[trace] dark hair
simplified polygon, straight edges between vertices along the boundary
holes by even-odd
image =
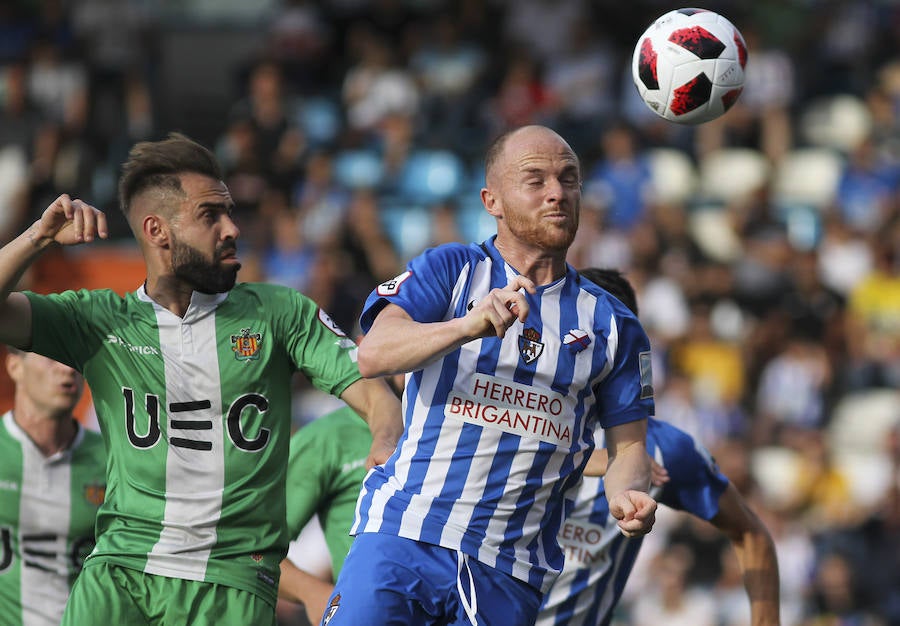
[[[638,314],[638,307],[635,292],[631,284],[620,271],[612,268],[592,268],[579,269],[580,275],[601,287],[618,299],[637,316]]]
[[[123,165],[118,188],[120,208],[127,217],[132,199],[146,189],[156,187],[183,192],[178,175],[189,172],[208,176],[217,180],[222,180],[222,171],[213,153],[205,147],[180,133],[172,132],[165,140],[139,142],[133,146],[126,161]]]
[[[6,349],[9,354],[18,355],[23,355],[24,351],[14,346],[8,344],[4,344]]]

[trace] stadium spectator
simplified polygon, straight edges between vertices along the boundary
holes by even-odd
[[[105,214],[80,200],[62,194],[28,230],[0,249],[1,341],[54,358],[86,373],[101,429],[108,444],[108,496],[97,517],[97,542],[71,594],[62,623],[72,625],[94,621],[99,614],[111,623],[156,623],[274,624],[280,562],[287,548],[285,517],[285,475],[290,427],[290,380],[298,369],[322,389],[339,397],[367,419],[373,434],[370,463],[385,461],[400,435],[399,403],[384,381],[362,380],[354,359],[355,345],[312,301],[292,289],[253,283],[234,284],[240,267],[235,248],[240,232],[230,217],[233,204],[211,151],[175,132],[163,141],[135,144],[122,170],[119,200],[144,256],[147,272],[145,284],[123,298],[108,290],[42,295],[12,291],[20,275],[47,249],[90,242],[107,235]]]
[[[74,580],[81,570],[84,559],[94,546],[94,531],[97,509],[103,500],[106,487],[106,458],[102,436],[79,425],[72,412],[84,391],[84,378],[73,368],[45,357],[7,346],[6,369],[15,386],[14,407],[0,418],[0,478],[4,486],[4,503],[0,510],[3,541],[0,545],[0,613],[8,626],[42,625],[58,626]]]
[[[354,541],[324,618],[333,625],[365,623],[376,611],[387,622],[421,625],[454,622],[520,625],[535,620],[541,597],[561,567],[564,557],[556,538],[567,492],[576,485],[592,445],[594,426],[604,427],[611,460],[608,476],[610,512],[626,536],[640,536],[652,528],[656,503],[645,492],[649,484],[649,461],[644,450],[646,419],[652,411],[649,344],[635,317],[625,307],[579,276],[564,260],[578,226],[581,174],[578,158],[564,140],[547,127],[527,126],[502,135],[488,148],[482,202],[497,222],[497,235],[480,244],[439,246],[412,260],[403,274],[378,286],[369,297],[361,318],[360,371],[369,377],[408,372],[405,394],[406,430],[394,456],[367,476],[359,500]]]

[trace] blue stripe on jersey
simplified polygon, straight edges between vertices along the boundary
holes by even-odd
[[[555,538],[568,505],[567,495],[576,485],[593,444],[592,428],[601,423],[623,423],[652,413],[652,398],[639,399],[640,373],[635,361],[611,362],[619,350],[606,346],[607,336],[615,343],[626,334],[627,349],[649,350],[649,341],[632,315],[592,283],[580,283],[576,272],[569,267],[565,278],[526,296],[531,310],[525,323],[516,322],[503,339],[489,337],[472,341],[409,377],[404,403],[406,431],[396,452],[384,467],[368,474],[361,493],[353,532],[384,532],[454,548],[546,591],[552,572],[561,568],[564,558]],[[506,285],[515,274],[488,240],[483,246],[451,244],[435,248],[412,260],[403,275],[378,287],[368,299],[360,321],[365,333],[381,308],[389,303],[397,304],[419,323],[437,322],[465,315],[471,303]],[[604,377],[602,401],[593,389]],[[628,323],[625,333],[617,326],[623,320]],[[573,344],[570,335],[584,339]]]
[[[541,626],[556,626],[607,625],[612,621],[613,611],[623,592],[641,544],[639,539],[627,540],[618,532],[615,521],[610,515],[602,480],[586,479],[577,494],[576,511],[569,519],[569,523],[578,525],[582,519],[603,529],[604,538],[600,540],[591,563],[580,562],[576,559],[567,560],[563,572],[545,598],[537,624]],[[655,487],[651,492],[658,501],[677,510],[683,510],[708,521],[718,512],[718,500],[728,485],[728,480],[718,469],[710,454],[686,433],[667,423],[651,417],[648,421],[647,448],[650,453],[669,470],[670,481],[662,488]]]

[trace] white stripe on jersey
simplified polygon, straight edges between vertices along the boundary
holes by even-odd
[[[160,537],[148,556],[144,572],[193,580],[204,580],[211,548],[216,544],[216,526],[221,514],[224,480],[224,438],[221,399],[222,395],[215,330],[215,305],[208,303],[196,307],[194,300],[212,300],[196,292],[183,320],[154,302],[165,369],[165,407],[160,407],[161,414],[166,416],[165,434],[168,445],[166,475],[166,502]],[[196,450],[171,444],[173,437],[211,442],[210,450]],[[211,406],[183,412],[172,412],[172,403],[208,401]],[[202,430],[172,428],[172,421],[211,422],[211,428]]]
[[[22,482],[19,510],[19,535],[16,539],[20,548],[20,591],[23,626],[45,626],[61,615],[69,593],[68,580],[69,575],[67,541],[70,523],[71,501],[71,452],[83,436],[83,430],[79,430],[76,442],[67,450],[48,458],[44,456],[26,433],[15,423],[11,413],[7,413],[7,427],[12,436],[20,441],[23,459]]]

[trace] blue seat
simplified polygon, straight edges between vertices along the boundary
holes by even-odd
[[[357,149],[339,152],[334,158],[334,171],[337,182],[348,189],[369,188],[377,188],[382,182],[384,175],[384,169],[383,164],[378,154],[370,150]]]
[[[429,204],[439,202],[454,196],[460,189],[466,177],[465,167],[459,156],[448,150],[419,150],[410,155],[401,173],[398,188],[399,193],[412,202],[423,204]]]
[[[457,204],[457,226],[461,235],[466,242],[482,242],[496,233],[496,219],[487,212],[478,194],[469,191],[458,196],[456,200]]]
[[[339,105],[331,99],[324,97],[316,97],[302,100],[296,107],[295,116],[296,123],[303,131],[308,141],[314,146],[322,146],[332,144],[337,138],[343,129],[343,119]]]
[[[386,198],[379,201],[380,207],[379,212],[383,228],[391,241],[401,261],[405,262],[424,250],[431,245],[433,228],[431,213],[426,206],[415,204],[407,204],[391,198]]]

